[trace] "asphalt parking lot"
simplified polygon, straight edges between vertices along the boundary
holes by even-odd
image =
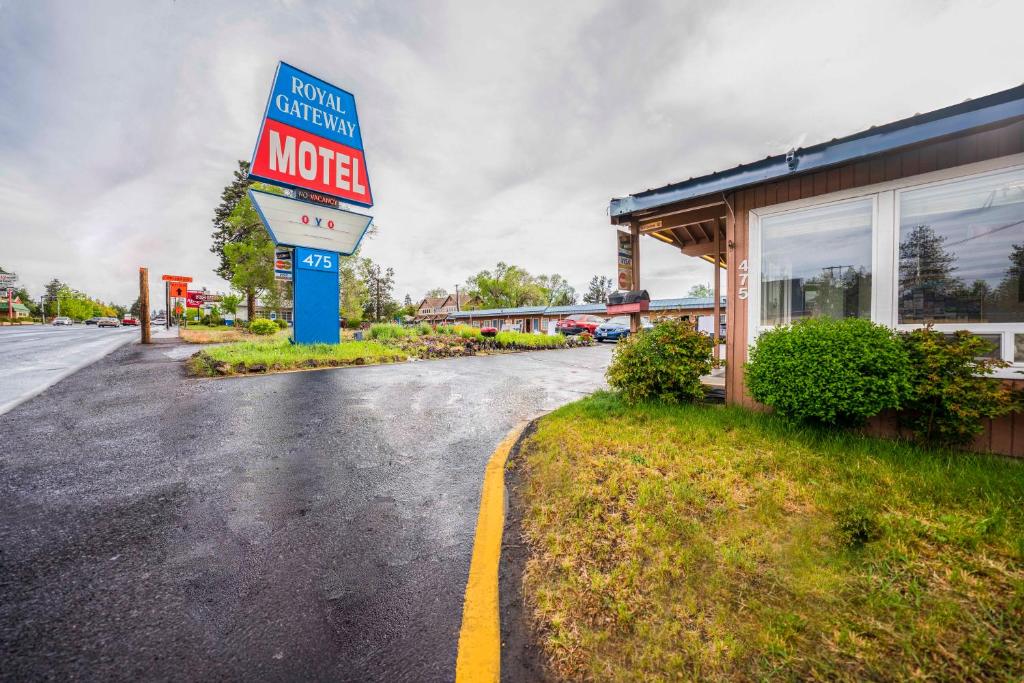
[[[493,448],[516,423],[601,388],[611,346],[230,379],[198,380],[183,376],[180,347],[131,345],[71,376],[0,417],[5,446],[0,473],[0,648],[4,653],[1,679],[442,681],[453,677],[463,594],[471,553],[482,473]]]

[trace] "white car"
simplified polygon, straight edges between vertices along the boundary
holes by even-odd
[[[61,316],[56,318],[52,321],[52,325],[57,326],[62,326],[64,325],[69,326],[73,325],[73,321],[68,317]]]

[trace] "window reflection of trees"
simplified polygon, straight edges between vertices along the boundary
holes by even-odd
[[[980,206],[942,211],[923,211],[902,227],[899,251],[899,317],[901,323],[944,323],[1024,322],[1024,185],[1010,178],[988,192]],[[978,193],[977,181],[969,181],[959,188],[955,185],[949,188],[950,198],[937,196],[942,190],[929,189],[921,201],[926,207],[930,200],[938,205],[944,198],[946,205],[970,201]],[[975,277],[964,278],[965,270]],[[1007,261],[999,263],[1005,253]]]

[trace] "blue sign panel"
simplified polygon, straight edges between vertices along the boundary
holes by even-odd
[[[320,343],[338,344],[340,340],[339,321],[339,292],[338,253],[305,248],[296,248],[294,262],[294,341],[301,344]]]
[[[346,91],[321,80],[281,61],[276,75],[268,104],[267,117],[305,131],[359,150],[363,148],[354,95]]]

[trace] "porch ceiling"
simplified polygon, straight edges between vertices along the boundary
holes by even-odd
[[[678,248],[684,254],[714,262],[714,253],[715,231],[719,231],[720,241],[720,249],[724,252],[726,230],[725,225],[726,206],[723,202],[689,207],[666,207],[662,210],[638,217],[641,234],[648,235]]]

